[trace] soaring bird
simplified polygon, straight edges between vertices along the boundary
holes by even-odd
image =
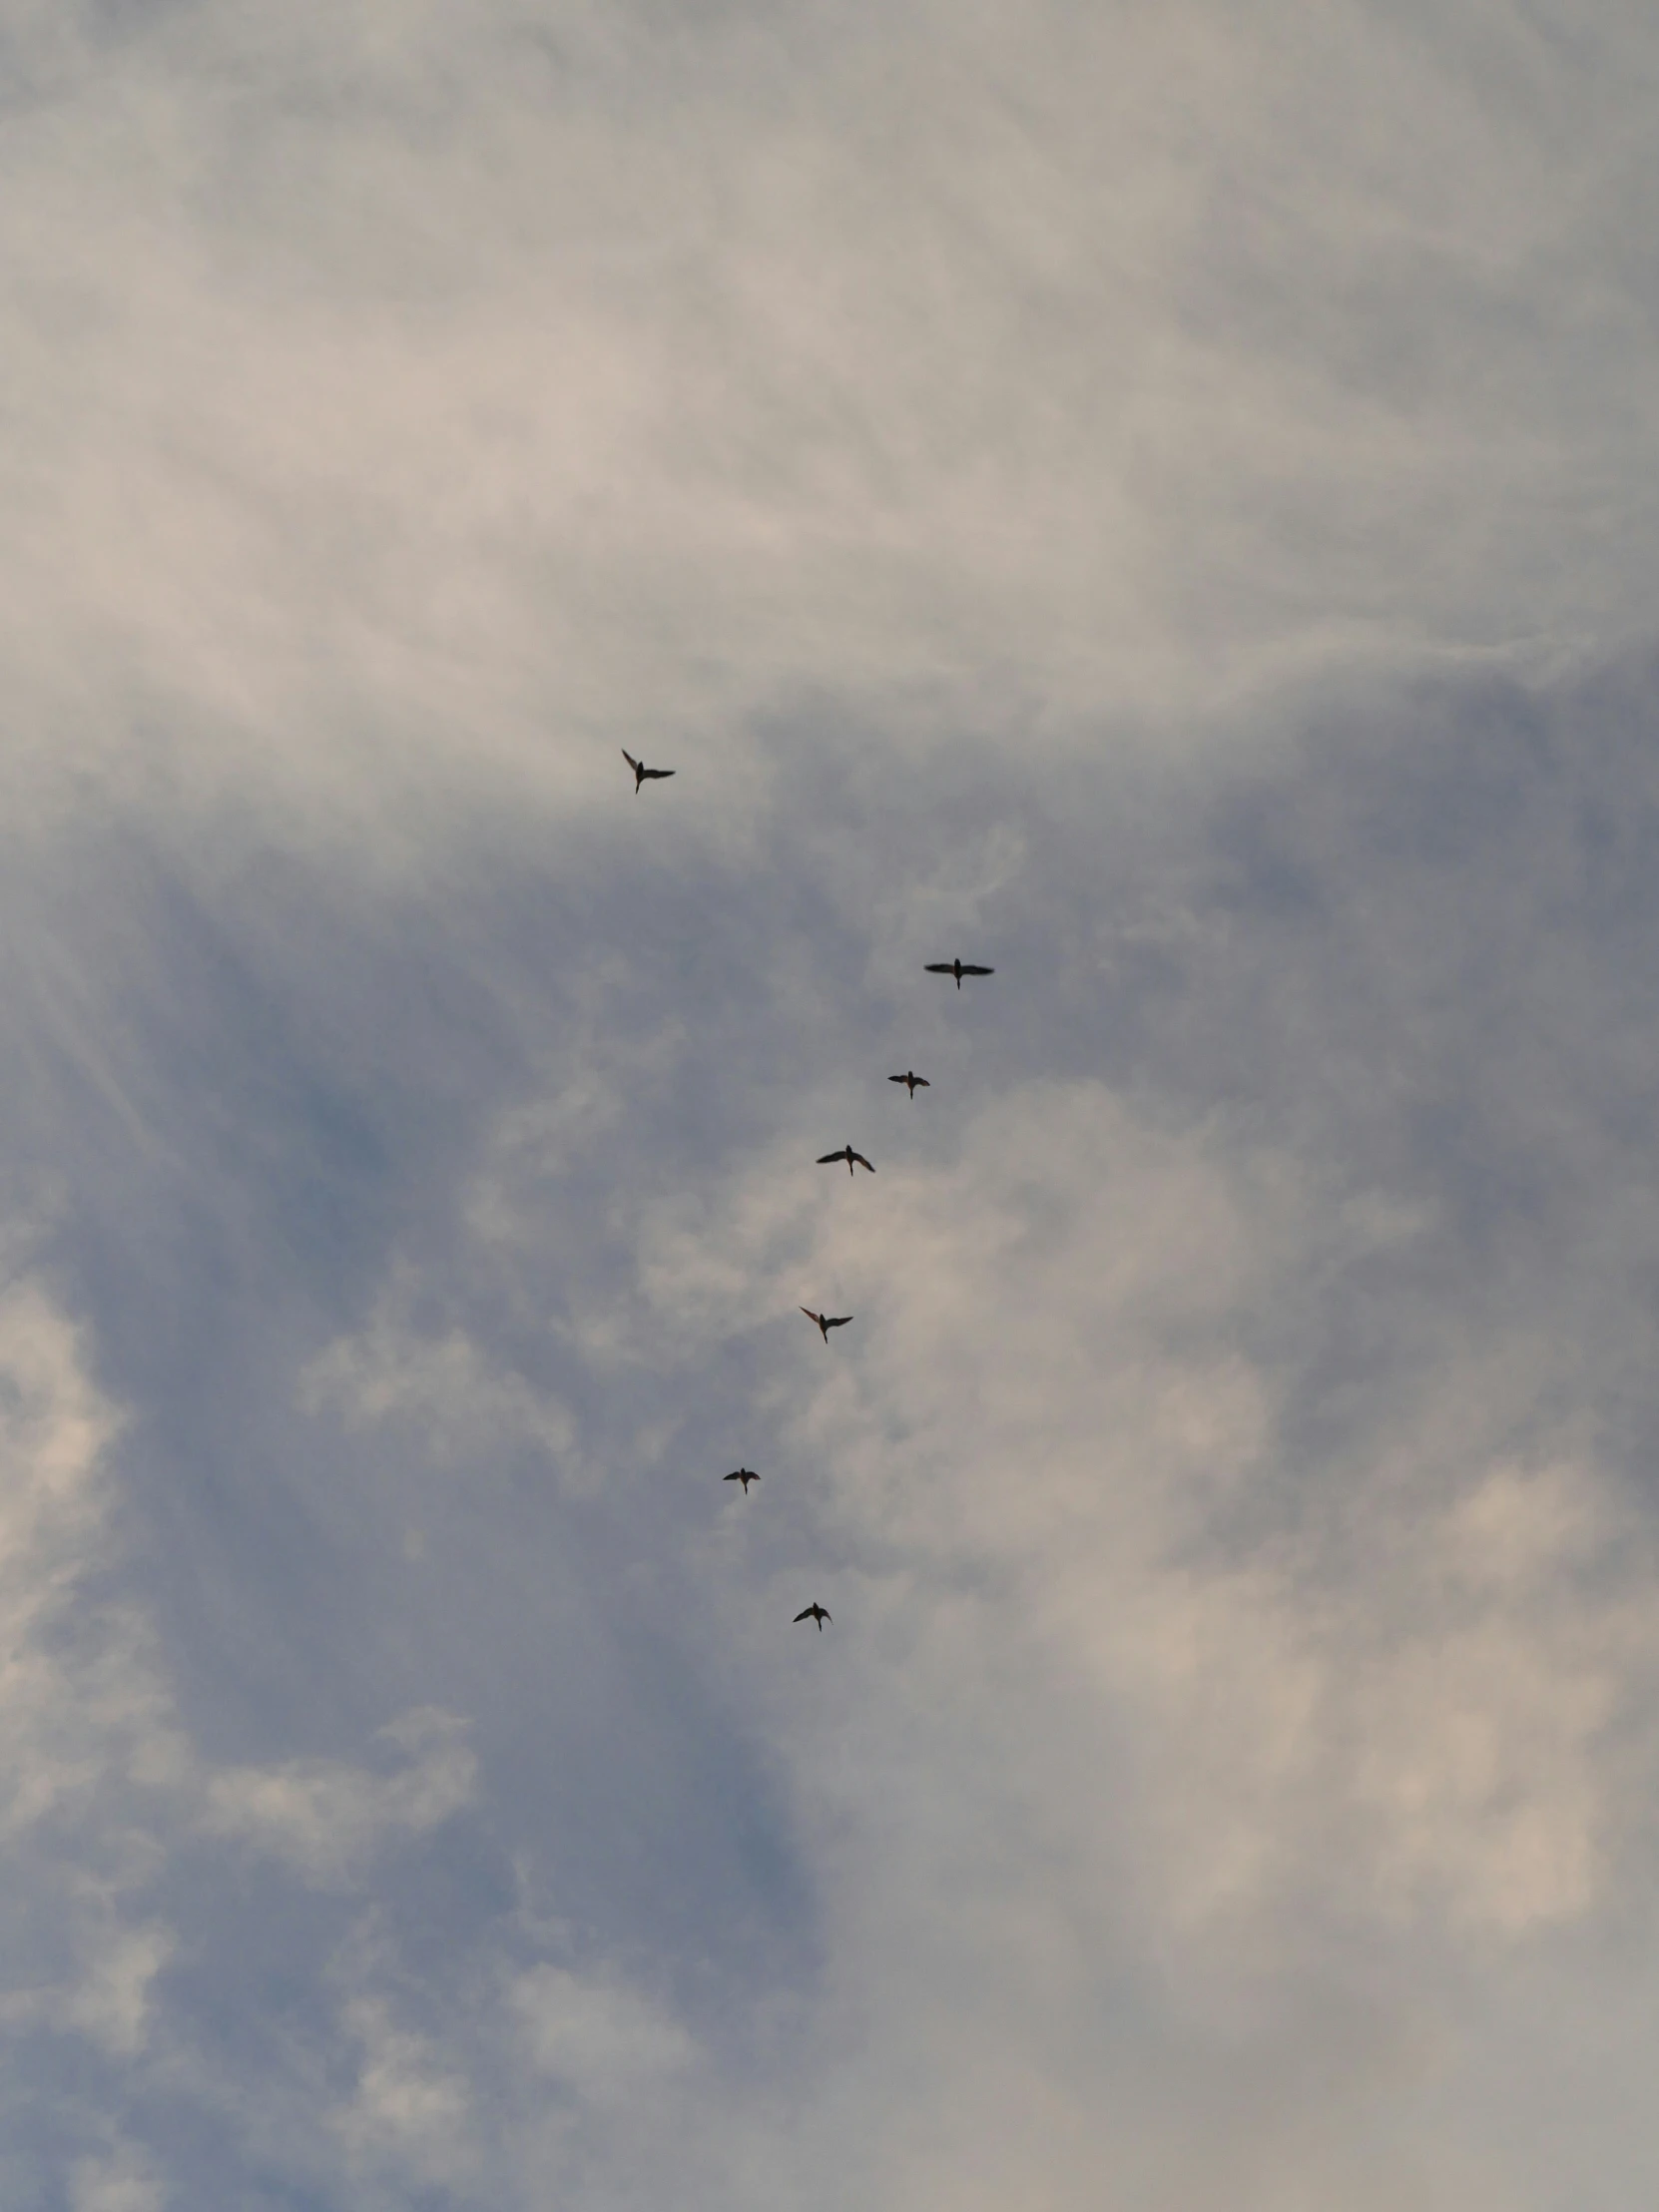
[[[870,1172],[874,1171],[871,1163],[848,1144],[841,1149],[825,1156],[821,1156],[817,1164],[831,1164],[844,1160],[848,1167],[849,1178],[853,1177],[855,1163],[864,1167]]]
[[[912,1071],[907,1071],[903,1074],[890,1075],[888,1080],[893,1083],[900,1083],[906,1085],[909,1096],[913,1102],[914,1090],[919,1087],[930,1087],[928,1079],[919,1077]]]
[[[740,1481],[746,1496],[750,1483],[760,1479],[757,1473],[743,1466],[722,1477],[724,1481]]]
[[[628,753],[625,749],[621,749],[625,760],[633,771],[636,779],[635,787],[637,796],[645,780],[665,780],[673,777],[677,771],[650,770]]]
[[[830,1613],[815,1601],[795,1617],[796,1624],[811,1618],[821,1634],[825,1622],[831,1619]]]
[[[937,972],[954,976],[959,991],[963,975],[981,976],[995,973],[993,968],[962,962],[959,958],[947,963],[926,963],[927,972]]]
[[[830,1330],[847,1325],[854,1317],[829,1317],[804,1308],[800,1310],[818,1325],[827,1344]]]

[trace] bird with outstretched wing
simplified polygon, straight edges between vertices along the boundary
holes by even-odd
[[[624,747],[621,754],[635,774],[635,790],[637,796],[645,780],[666,780],[675,776],[678,772],[649,769],[630,755]]]
[[[926,963],[926,971],[951,975],[955,978],[956,986],[960,991],[962,976],[985,976],[995,973],[994,968],[963,962],[958,958],[950,962]]]
[[[820,1157],[817,1164],[833,1164],[844,1160],[848,1167],[849,1179],[854,1173],[854,1163],[862,1166],[870,1172],[874,1171],[871,1163],[848,1144],[842,1148],[828,1155]]]
[[[855,1317],[830,1317],[804,1308],[799,1309],[818,1325],[827,1344],[830,1331],[846,1325]]]

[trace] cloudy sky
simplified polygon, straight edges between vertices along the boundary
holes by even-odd
[[[22,2212],[1629,2212],[1659,2190],[1659,18],[1636,0],[0,0],[0,2202]],[[922,964],[959,953],[998,972],[959,993]],[[621,746],[678,776],[633,796]],[[826,1347],[798,1307],[857,1316]],[[875,1176],[812,1164],[850,1139]]]

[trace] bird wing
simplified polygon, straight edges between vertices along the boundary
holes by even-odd
[[[850,1153],[850,1160],[865,1167],[869,1172],[874,1172],[872,1164],[864,1156],[854,1153]]]
[[[894,1083],[907,1083],[910,1079],[905,1075],[891,1075],[887,1079]]]
[[[664,780],[676,776],[677,771],[646,770],[642,771],[648,780]]]
[[[930,1087],[930,1083],[927,1079],[912,1077],[911,1081],[914,1087]]]
[[[797,1623],[814,1617],[815,1607],[810,1606],[794,1617]]]
[[[634,759],[625,749],[620,749],[623,757],[630,767],[638,774],[641,764]]]
[[[809,1309],[802,1308],[801,1311],[809,1318],[814,1320],[816,1324],[822,1325],[823,1317]]]
[[[848,1316],[846,1317],[826,1317],[824,1325],[830,1328],[834,1328],[848,1324],[854,1317]]]
[[[740,1472],[735,1470],[723,1477],[724,1481],[740,1480],[742,1478]]]
[[[817,1164],[831,1164],[844,1160],[847,1156],[843,1149],[819,1158]]]
[[[995,972],[992,967],[963,963],[962,968],[963,974],[982,975],[989,975]]]
[[[925,964],[927,972],[936,972],[949,974],[953,972],[953,963],[945,962]]]

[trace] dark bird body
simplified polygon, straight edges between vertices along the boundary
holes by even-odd
[[[919,1077],[912,1071],[907,1071],[903,1074],[889,1075],[888,1082],[905,1084],[909,1097],[913,1101],[914,1090],[919,1087],[931,1087],[928,1079]]]
[[[821,1634],[825,1622],[831,1619],[830,1614],[816,1601],[795,1617],[796,1624],[811,1618]]]
[[[802,1311],[819,1326],[825,1342],[828,1343],[829,1331],[847,1325],[854,1317],[830,1317],[803,1308]]]
[[[760,1479],[757,1472],[741,1467],[722,1477],[725,1482],[739,1481],[746,1496],[750,1483]]]
[[[624,758],[634,773],[636,797],[645,780],[666,780],[673,777],[677,772],[673,771],[654,770],[647,768],[628,753],[626,749],[621,749]]]
[[[927,971],[951,975],[955,978],[956,986],[959,992],[962,976],[985,976],[995,972],[993,968],[962,962],[959,958],[947,963],[926,963]]]
[[[841,1149],[820,1158],[817,1164],[831,1164],[844,1160],[848,1167],[849,1178],[853,1177],[855,1164],[864,1166],[870,1173],[874,1171],[871,1163],[848,1144]]]

